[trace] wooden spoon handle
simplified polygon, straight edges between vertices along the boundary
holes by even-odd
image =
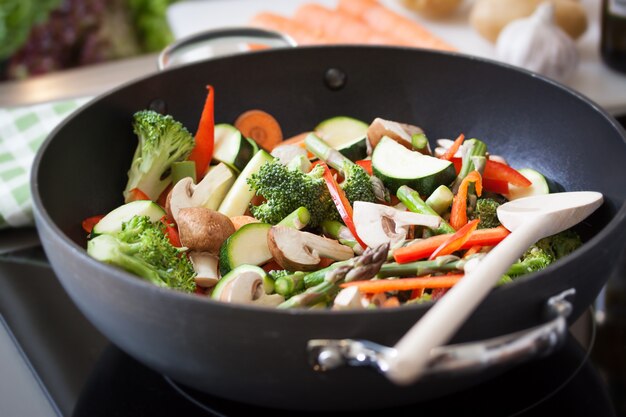
[[[418,379],[429,360],[432,348],[446,344],[474,310],[492,289],[497,282],[509,268],[531,245],[544,236],[546,226],[550,220],[549,216],[538,216],[516,229],[500,243],[492,249],[484,259],[441,298],[400,340],[395,346],[396,355],[390,358],[387,375],[393,382],[403,385],[409,384]]]

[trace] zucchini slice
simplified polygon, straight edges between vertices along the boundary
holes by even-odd
[[[337,116],[323,121],[315,127],[314,132],[332,147],[337,150],[349,159],[354,161],[363,159],[367,157],[367,131],[369,126],[364,122],[354,118],[346,116]]]
[[[219,300],[224,289],[228,287],[229,282],[240,275],[245,272],[252,272],[256,273],[263,279],[267,278],[267,273],[261,268],[257,266],[253,265],[244,264],[237,267],[232,270],[228,273],[222,276],[214,288],[211,294],[211,298],[214,299]]]
[[[509,184],[509,193],[504,196],[510,201],[521,198],[531,196],[549,194],[550,192],[548,181],[541,173],[533,169],[526,168],[516,170],[531,182],[531,186],[527,187],[520,187]]]
[[[400,186],[407,185],[423,195],[430,196],[440,185],[449,185],[456,179],[456,172],[452,162],[426,155],[410,150],[385,135],[374,149],[372,156],[372,166],[374,174],[381,179],[391,193],[395,193]]]
[[[257,172],[264,163],[270,162],[274,159],[270,154],[263,150],[259,150],[248,163],[239,175],[219,206],[218,211],[230,217],[244,214],[254,195],[254,191],[250,189],[247,180],[252,174]]]
[[[255,153],[255,149],[250,140],[243,136],[240,131],[233,126],[228,124],[217,124],[214,129],[215,135],[215,145],[213,159],[219,162],[222,162],[234,169],[239,173],[251,159]]]
[[[159,220],[167,214],[164,209],[154,202],[150,200],[139,200],[130,202],[118,207],[107,214],[94,226],[91,233],[93,236],[103,234],[114,234],[120,232],[122,228],[122,223],[126,222],[136,216],[148,216],[154,222]]]
[[[243,226],[230,236],[222,245],[220,249],[219,260],[219,268],[221,276],[224,276],[235,268],[241,265],[261,265],[269,261],[272,257],[267,241],[267,235],[272,225],[265,223],[250,223]]]

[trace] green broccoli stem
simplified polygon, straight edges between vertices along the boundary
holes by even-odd
[[[293,228],[299,230],[303,229],[310,223],[311,217],[309,210],[306,207],[302,206],[295,210],[278,223],[277,225],[282,226]]]
[[[339,241],[340,243],[350,247],[357,254],[362,254],[364,249],[361,246],[356,240],[354,236],[347,226],[340,222],[335,220],[327,220],[323,221],[321,225],[322,233],[329,237]]]
[[[401,202],[412,212],[427,215],[431,215],[439,217],[441,220],[439,227],[431,230],[435,235],[444,234],[455,233],[456,230],[446,221],[440,217],[438,213],[425,203],[421,198],[418,192],[405,185],[398,188],[396,195]]]
[[[403,264],[395,263],[391,263],[383,264],[377,276],[381,278],[390,277],[400,277],[421,276],[438,272],[463,271],[466,264],[473,259],[479,259],[484,255],[477,255],[467,258],[460,259],[459,257],[450,255],[441,256],[433,260],[418,261]]]
[[[313,133],[310,133],[305,139],[304,143],[307,150],[336,170],[343,176],[345,177],[345,165],[355,164],[352,161],[330,146],[330,145]]]
[[[286,309],[286,308],[309,307],[322,302],[327,304],[331,302],[339,291],[341,282],[370,279],[376,275],[387,258],[389,250],[389,244],[385,244],[374,248],[368,248],[362,255],[343,262],[338,266],[327,271],[323,276],[321,281],[308,288],[303,292],[290,298],[277,307]]]

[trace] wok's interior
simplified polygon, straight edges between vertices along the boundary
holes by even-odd
[[[164,109],[194,132],[205,98],[205,85],[210,84],[215,88],[216,122],[232,123],[238,114],[252,108],[264,109],[274,115],[282,125],[286,137],[310,129],[323,119],[339,115],[349,115],[368,122],[378,117],[420,125],[433,143],[436,138],[454,138],[460,133],[486,141],[491,153],[503,155],[513,167],[537,169],[566,190],[594,190],[604,194],[606,204],[578,228],[587,239],[609,222],[624,203],[626,191],[626,177],[622,174],[626,161],[626,145],[620,129],[613,120],[574,94],[532,75],[475,59],[426,51],[364,47],[325,47],[263,52],[226,58],[175,69],[133,83],[97,100],[81,111],[52,136],[44,147],[36,172],[37,187],[42,207],[56,225],[75,243],[84,248],[86,235],[81,228],[81,219],[106,212],[121,204],[126,175],[137,141],[132,131],[131,118],[134,112],[156,105]],[[324,76],[329,67],[345,72],[347,84],[335,92],[326,86]]]

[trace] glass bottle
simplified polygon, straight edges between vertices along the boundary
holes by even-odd
[[[626,73],[626,0],[603,0],[602,7],[601,38],[600,52],[603,60],[610,67],[621,72]]]

